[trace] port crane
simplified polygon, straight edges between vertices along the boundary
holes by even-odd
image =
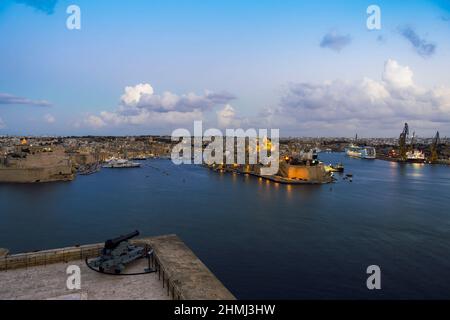
[[[431,154],[430,161],[432,162],[436,162],[438,159],[439,151],[440,139],[439,135],[439,131],[438,130],[432,142],[431,147]]]
[[[404,128],[402,132],[399,137],[399,147],[400,157],[402,160],[406,160],[407,146],[407,138],[409,134],[409,127],[407,123],[405,123]]]

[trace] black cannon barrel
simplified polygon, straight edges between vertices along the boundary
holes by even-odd
[[[105,249],[113,249],[118,246],[121,242],[126,241],[134,237],[139,235],[139,231],[137,230],[128,234],[122,235],[118,237],[111,239],[107,240],[105,243]]]

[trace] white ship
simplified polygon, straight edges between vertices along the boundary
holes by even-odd
[[[140,163],[136,162],[132,162],[128,160],[124,159],[111,159],[107,161],[106,162],[102,167],[105,168],[129,168],[140,167],[141,165]]]
[[[376,151],[374,147],[372,147],[364,146],[362,147],[352,144],[350,146],[346,148],[346,154],[351,157],[366,159],[375,159],[376,157]]]
[[[422,151],[415,149],[407,152],[406,153],[406,157],[408,162],[425,162],[425,155]]]

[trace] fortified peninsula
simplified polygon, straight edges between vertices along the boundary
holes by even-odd
[[[74,179],[75,175],[70,158],[65,152],[64,148],[60,146],[36,146],[28,144],[26,139],[22,139],[20,144],[15,146],[12,152],[0,159],[0,182],[21,183],[31,183],[57,181],[69,181]]]

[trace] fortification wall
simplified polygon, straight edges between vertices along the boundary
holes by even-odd
[[[131,243],[144,246],[148,246],[155,251],[151,258],[151,267],[156,269],[158,278],[162,283],[163,288],[167,290],[167,295],[173,299],[194,300],[214,299],[219,300],[235,300],[234,296],[220,281],[187,246],[182,240],[175,235],[163,235],[165,236],[151,237],[131,240]],[[0,272],[13,272],[17,269],[51,265],[56,263],[74,261],[80,261],[84,263],[84,259],[98,257],[104,245],[103,243],[92,244],[49,250],[8,255],[5,250],[5,254],[1,255],[3,251],[0,251]],[[110,276],[106,276],[103,281],[108,281]],[[141,284],[145,287],[145,282]]]
[[[74,180],[74,174],[72,171],[72,163],[68,155],[65,153],[63,148],[59,147],[52,148],[52,151],[43,151],[46,149],[40,148],[34,148],[26,146],[27,152],[17,152],[18,157],[12,155],[6,157],[2,163],[0,163],[0,182],[17,183],[30,183],[39,182],[62,181]]]
[[[295,179],[309,181],[325,182],[330,180],[330,177],[327,173],[322,164],[311,166],[290,165],[286,163],[280,163],[279,176],[291,179]]]
[[[13,183],[29,183],[40,182],[63,181],[69,181],[74,179],[74,174],[71,167],[67,166],[57,166],[49,168],[14,168],[6,167],[0,168],[0,182]]]

